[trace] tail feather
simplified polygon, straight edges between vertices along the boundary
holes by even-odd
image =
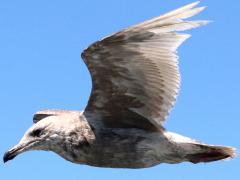
[[[196,144],[196,146],[200,149],[199,152],[194,152],[196,153],[189,154],[186,156],[187,160],[193,163],[208,162],[216,161],[218,160],[227,159],[235,157],[236,153],[236,149],[231,147],[220,146],[216,146],[200,144]]]

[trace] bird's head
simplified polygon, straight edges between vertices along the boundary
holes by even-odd
[[[57,111],[55,110],[50,112],[54,112],[56,113],[51,113],[47,111],[42,111],[35,114],[33,119],[34,123],[26,132],[18,144],[16,145],[4,154],[3,161],[6,162],[12,159],[18,155],[24,152],[32,150],[44,150],[57,152],[56,151],[58,148],[61,152],[61,147],[63,148],[64,143],[71,138],[71,134],[76,136],[76,132],[78,132],[81,128],[79,122],[79,114],[69,111],[70,112]],[[82,136],[77,136],[80,138]]]

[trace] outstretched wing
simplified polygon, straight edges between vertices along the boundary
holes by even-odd
[[[181,43],[189,37],[189,35],[176,33],[176,31],[181,31],[197,27],[206,24],[208,21],[183,21],[183,19],[190,17],[202,11],[205,7],[193,8],[199,3],[197,2],[183,7],[176,10],[150,20],[144,22],[121,31],[94,43],[82,53],[82,57],[91,74],[93,85],[90,99],[85,110],[85,114],[91,114],[103,121],[107,127],[136,127],[151,130],[156,130],[161,128],[162,123],[165,119],[174,103],[179,90],[180,80],[176,50]]]

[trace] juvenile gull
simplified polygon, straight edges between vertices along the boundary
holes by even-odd
[[[125,168],[141,168],[150,167],[162,163],[178,163],[188,161],[194,163],[215,161],[234,157],[235,150],[231,147],[208,145],[180,135],[165,130],[163,124],[174,103],[179,90],[180,80],[176,51],[178,47],[189,35],[176,33],[181,31],[207,24],[207,21],[187,21],[183,20],[203,11],[204,7],[194,8],[199,2],[195,2],[160,16],[128,28],[114,34],[94,43],[82,52],[82,57],[91,74],[93,85],[90,99],[84,111],[52,110],[38,111],[33,118],[34,124],[25,134],[18,144],[4,154],[4,162],[12,159],[19,154],[31,150],[40,150],[53,151],[69,161],[76,163],[102,167]]]

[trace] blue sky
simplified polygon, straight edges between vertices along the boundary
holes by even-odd
[[[49,108],[66,109],[84,109],[90,93],[91,85],[90,76],[84,64],[80,59],[80,52],[91,43],[103,37],[126,27],[153,17],[191,2],[190,0],[150,0],[146,1],[130,0],[73,0],[69,1],[57,0],[48,1],[44,0],[38,1],[20,0],[0,1],[0,100],[1,127],[0,138],[0,151],[1,155],[21,138],[26,129],[32,125],[32,116],[36,111]],[[176,105],[168,119],[166,127],[170,130],[197,139],[207,143],[229,145],[240,148],[239,133],[240,72],[239,47],[240,38],[239,11],[240,2],[203,0],[200,5],[209,7],[194,19],[209,19],[215,21],[207,26],[188,31],[193,36],[179,48],[181,75],[182,73],[182,86]],[[206,164],[196,164],[185,163],[174,165],[162,164],[152,168],[135,170],[99,168],[73,164],[64,160],[55,154],[48,152],[35,151],[23,154],[6,164],[0,163],[0,178],[5,180],[16,179],[34,180],[47,179],[82,179],[86,180],[101,179],[145,179],[152,180],[164,178],[173,180],[214,179],[222,180],[240,177],[239,173],[240,159],[236,158],[230,161],[223,161]]]

